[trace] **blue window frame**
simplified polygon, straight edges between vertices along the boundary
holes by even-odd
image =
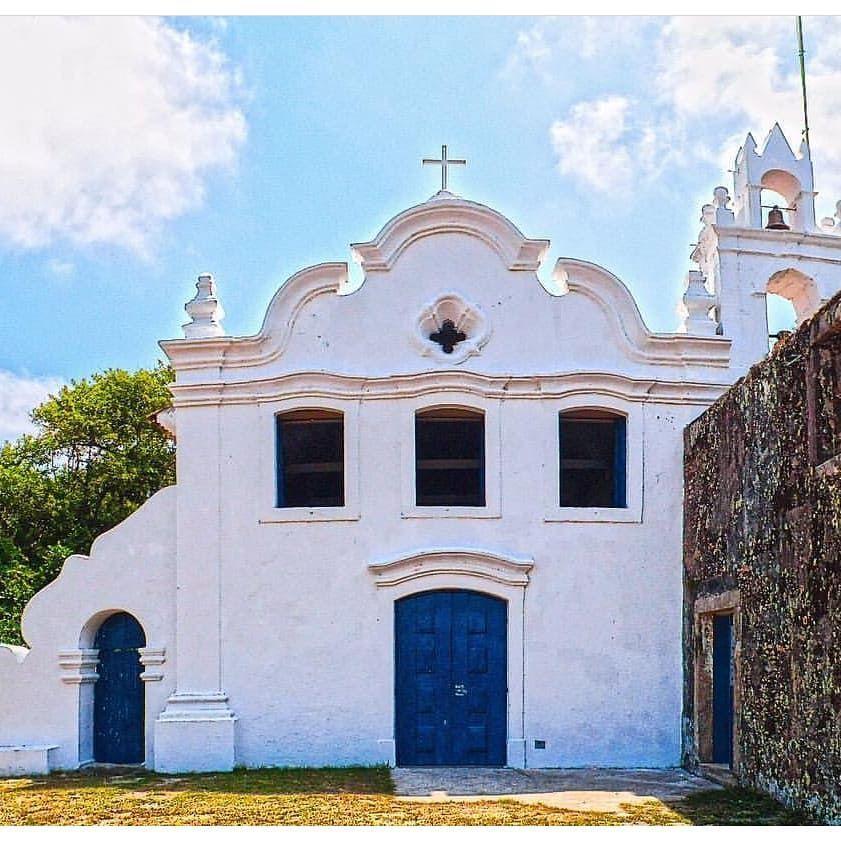
[[[579,410],[559,414],[559,501],[561,507],[587,507],[626,508],[626,420],[624,416],[597,410]]]
[[[322,410],[300,410],[278,415],[276,419],[276,446],[277,508],[306,507],[344,507],[344,420],[341,413]]]

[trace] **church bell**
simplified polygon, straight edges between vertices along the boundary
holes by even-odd
[[[769,211],[766,229],[773,230],[790,230],[790,226],[786,224],[782,210],[775,204]]]

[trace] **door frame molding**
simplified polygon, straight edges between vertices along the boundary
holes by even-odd
[[[696,750],[699,764],[711,764],[713,753],[713,621],[716,615],[733,614],[733,651],[734,663],[732,757],[732,772],[737,775],[741,768],[741,753],[740,748],[742,684],[741,659],[742,630],[739,589],[733,589],[717,594],[698,597],[693,606],[694,639],[693,666],[693,720]]]
[[[377,620],[387,631],[382,642],[388,649],[390,698],[389,733],[377,740],[379,755],[392,767],[396,765],[395,700],[394,686],[395,676],[395,641],[394,603],[404,597],[432,590],[453,589],[472,591],[498,597],[506,602],[508,615],[507,642],[508,697],[507,702],[507,767],[525,768],[524,703],[524,644],[525,594],[534,560],[529,558],[515,557],[488,550],[456,548],[431,548],[403,554],[388,560],[369,564],[369,570],[375,577],[377,596]]]

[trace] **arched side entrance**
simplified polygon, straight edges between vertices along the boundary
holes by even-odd
[[[98,651],[98,678],[94,686],[93,739],[93,753],[95,762],[123,764],[143,763],[145,756],[145,710],[144,685],[141,679],[142,667],[138,650],[146,645],[145,633],[137,620],[128,613],[122,612],[112,615],[103,622],[96,634],[94,646]]]
[[[395,601],[395,720],[397,765],[408,766],[505,766],[507,750],[507,602],[500,598],[472,590],[448,589],[421,592]]]

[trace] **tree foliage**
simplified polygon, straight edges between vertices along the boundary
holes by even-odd
[[[0,640],[9,643],[20,642],[19,618],[28,599],[57,575],[65,558],[72,553],[87,553],[94,538],[123,520],[155,492],[175,480],[174,444],[152,416],[170,403],[171,396],[166,386],[172,379],[172,369],[161,365],[153,369],[142,369],[133,373],[115,368],[69,384],[32,411],[36,433],[23,436],[0,447]]]

